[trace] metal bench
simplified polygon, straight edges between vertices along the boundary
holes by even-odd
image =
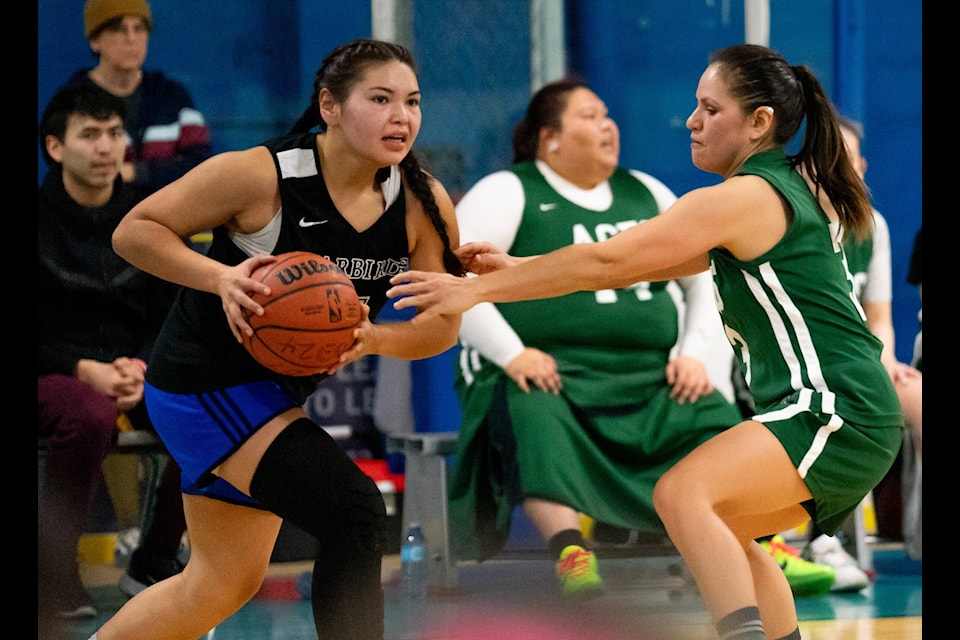
[[[411,522],[420,522],[427,541],[427,556],[429,560],[429,584],[432,590],[455,590],[458,585],[458,562],[451,544],[448,504],[448,472],[447,457],[456,453],[458,432],[426,432],[392,435],[387,436],[387,450],[405,455],[405,472],[401,532],[408,531]],[[623,545],[598,545],[597,552],[605,555],[622,557],[676,555],[677,551],[667,539],[652,537],[650,541],[643,540]],[[844,527],[848,539],[854,541],[852,552],[862,568],[869,571],[873,569],[872,553],[867,543],[864,527],[863,507],[861,503],[853,516],[846,521]],[[677,555],[677,562],[668,567],[668,572],[674,576],[687,575],[681,560]]]
[[[458,432],[426,432],[387,436],[387,451],[405,454],[405,473],[402,514],[401,534],[409,529],[410,523],[415,521],[420,523],[426,537],[429,574],[428,584],[434,589],[453,589],[457,587],[458,566],[452,550],[449,527],[447,484],[447,456],[455,454]]]
[[[419,522],[425,534],[429,571],[428,583],[432,591],[444,592],[456,590],[458,586],[458,560],[451,541],[448,504],[448,456],[455,454],[458,432],[422,432],[387,436],[387,447],[389,451],[405,454],[405,475],[401,532],[408,531],[411,522]],[[609,557],[645,557],[676,556],[667,568],[667,574],[678,578],[681,582],[686,579],[683,564],[676,550],[666,537],[651,536],[649,540],[632,540],[627,544],[597,544],[597,553]],[[519,558],[528,554],[512,553]]]

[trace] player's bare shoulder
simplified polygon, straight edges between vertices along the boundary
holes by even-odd
[[[765,253],[777,243],[786,232],[792,212],[788,204],[768,181],[757,175],[742,175],[733,177],[719,184],[709,188],[715,196],[715,215],[721,217],[718,221],[726,230],[723,246],[740,260],[751,260]]]
[[[248,149],[221,153],[209,159],[194,170],[205,173],[202,183],[207,187],[204,197],[216,200],[210,205],[229,214],[232,219],[230,225],[233,230],[248,233],[261,229],[279,210],[281,204],[277,172],[270,151],[263,146]]]

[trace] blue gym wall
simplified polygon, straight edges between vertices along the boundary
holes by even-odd
[[[893,0],[770,0],[770,44],[793,63],[811,66],[842,111],[865,122],[864,152],[869,162],[867,177],[876,205],[890,224],[893,267],[893,306],[898,358],[909,362],[917,326],[918,292],[905,281],[913,238],[922,221],[922,3]],[[314,0],[220,0],[151,0],[155,25],[146,66],[163,70],[185,82],[211,126],[215,152],[244,148],[286,131],[307,104],[315,71],[328,51],[342,42],[372,35],[370,2],[321,2]],[[582,75],[608,104],[622,131],[622,165],[650,171],[679,193],[717,181],[690,164],[685,119],[694,105],[693,92],[711,49],[744,41],[744,0],[566,0],[567,68]],[[417,148],[455,198],[481,177],[510,163],[510,130],[522,116],[530,91],[528,0],[412,0],[414,33],[410,45],[418,60],[425,117]],[[38,0],[38,114],[58,86],[76,69],[95,63],[83,36],[81,0]],[[418,430],[433,431],[456,429],[459,413],[452,387],[454,351],[414,364]],[[38,148],[38,180],[46,172]]]

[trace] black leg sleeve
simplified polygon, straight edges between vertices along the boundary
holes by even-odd
[[[341,640],[381,640],[383,636],[383,592],[381,586],[381,564],[386,525],[386,512],[382,496],[373,480],[366,476],[326,432],[310,420],[300,419],[290,424],[267,449],[251,481],[251,495],[272,512],[302,528],[318,540],[318,549],[312,581],[312,606],[318,638]]]

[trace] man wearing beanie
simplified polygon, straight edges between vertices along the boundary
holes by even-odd
[[[92,68],[80,69],[71,76],[66,85],[96,85],[126,101],[128,144],[121,174],[125,181],[150,193],[177,179],[211,155],[212,150],[209,131],[202,114],[196,107],[191,95],[184,85],[159,71],[148,71],[143,68],[153,24],[151,8],[146,0],[86,0],[83,13],[84,33],[98,64]]]

